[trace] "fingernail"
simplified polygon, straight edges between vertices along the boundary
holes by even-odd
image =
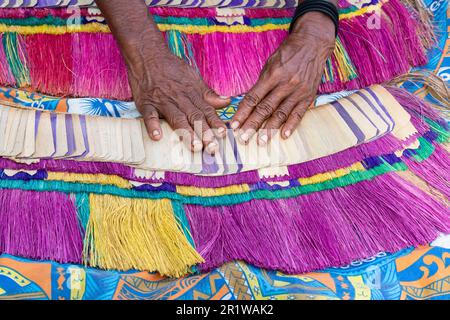
[[[226,100],[230,97],[225,96],[221,96],[223,95],[219,96],[220,99]]]
[[[233,121],[231,124],[231,128],[234,130],[238,128],[240,124],[238,121]]]
[[[225,128],[221,127],[218,128],[218,133],[221,134],[225,132]]]
[[[286,130],[285,133],[284,132],[286,138],[287,138],[291,135],[291,131],[290,130]]]
[[[159,130],[153,130],[152,134],[154,138],[155,137],[156,137],[160,135],[160,134]]]
[[[201,151],[202,149],[202,145],[201,141],[195,139],[192,143],[193,149],[193,150],[197,152],[197,151]]]
[[[268,140],[268,136],[266,134],[262,134],[259,138],[259,142],[262,146],[263,145],[267,144]]]

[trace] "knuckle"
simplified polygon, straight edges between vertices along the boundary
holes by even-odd
[[[294,111],[292,114],[293,119],[298,122],[299,121],[302,119],[303,113],[302,113],[298,111]]]
[[[274,112],[273,116],[278,120],[282,122],[285,122],[287,120],[288,116],[287,112],[286,112],[282,109],[278,109]]]
[[[203,113],[198,110],[194,110],[188,114],[187,115],[188,121],[192,123],[199,121],[200,121],[204,120],[204,116]]]
[[[205,99],[209,97],[214,95],[216,93],[210,88],[206,88],[208,89],[204,89],[203,92],[203,98]]]
[[[281,68],[270,68],[267,73],[271,77],[269,78],[273,78],[277,79],[282,77],[281,76],[283,75],[283,72]]]
[[[170,121],[175,127],[179,127],[179,128],[183,127],[187,127],[188,125],[186,118],[183,114],[176,114],[171,116]]]
[[[254,93],[248,93],[244,98],[243,102],[248,105],[250,106],[254,106],[258,103],[259,99],[259,97]]]
[[[247,119],[246,125],[248,125],[249,130],[256,130],[259,126],[259,124],[257,120],[253,119],[249,119],[248,121]]]
[[[306,85],[304,82],[300,82],[297,87],[298,87],[298,89],[302,92],[303,92],[304,95],[309,95],[309,94],[311,90],[310,86]]]
[[[299,87],[301,84],[301,82],[299,78],[295,77],[291,78],[288,82],[288,83],[290,86]]]
[[[204,114],[207,118],[215,118],[217,114],[214,108],[213,108],[209,106],[205,107],[203,107],[202,110]]]
[[[261,103],[256,106],[255,111],[259,116],[266,117],[270,115],[273,111],[273,105],[271,102],[267,101]]]
[[[143,117],[144,122],[158,120],[159,118],[160,117],[156,114],[153,113],[149,114],[144,114]]]

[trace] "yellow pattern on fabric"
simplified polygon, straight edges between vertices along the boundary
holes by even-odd
[[[371,298],[371,289],[365,282],[361,275],[357,275],[359,276],[349,276],[348,279],[354,288],[355,296],[355,300],[370,300]]]
[[[5,267],[0,267],[0,275],[5,276],[10,279],[14,281],[15,283],[21,287],[24,287],[30,284],[30,281],[17,272],[12,269]]]
[[[81,300],[85,293],[86,285],[86,272],[85,270],[81,268],[74,267],[72,268],[68,268],[68,272],[70,273],[70,287],[71,291],[70,296],[71,300]]]

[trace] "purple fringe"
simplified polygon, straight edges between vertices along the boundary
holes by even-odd
[[[371,256],[381,251],[394,252],[406,247],[422,245],[434,240],[439,233],[450,231],[449,209],[394,174],[386,174],[371,181],[367,181],[341,188],[312,193],[295,198],[274,200],[255,200],[234,206],[207,208],[195,205],[186,205],[185,209],[197,249],[206,261],[200,266],[203,271],[210,270],[232,260],[243,260],[254,265],[269,269],[275,269],[292,274],[298,274],[333,266],[343,266],[355,260]]]
[[[420,162],[410,158],[404,157],[403,160],[411,171],[425,181],[432,187],[439,191],[448,198],[450,199],[450,158],[448,152],[439,145],[435,144],[435,150],[428,158]]]
[[[416,117],[420,116],[424,116],[431,119],[435,121],[441,121],[442,118],[438,111],[429,104],[424,100],[405,89],[396,87],[387,86],[386,88],[396,99],[411,115]]]
[[[105,97],[122,100],[132,99],[127,79],[126,67],[116,43],[111,34],[100,34],[77,33],[70,36],[47,36],[39,35],[23,37],[23,41],[29,44],[26,54],[30,68],[33,88],[43,90],[48,94],[59,95],[62,91],[66,95],[85,97]],[[425,63],[426,59],[424,48],[419,38],[420,26],[418,22],[399,0],[391,0],[383,4],[381,12],[381,25],[370,29],[370,22],[378,13],[370,13],[341,21],[339,36],[347,52],[351,62],[357,69],[357,77],[352,80],[341,78],[335,58],[332,58],[333,79],[320,85],[319,92],[325,93],[362,88],[370,85],[387,81],[398,75],[408,72],[411,67],[416,67]],[[248,91],[255,83],[261,70],[269,57],[283,41],[287,35],[286,30],[274,30],[263,32],[251,32],[239,34],[217,32],[205,35],[191,34],[185,35],[190,42],[197,66],[203,78],[211,88],[224,95],[238,95]],[[18,9],[8,10],[2,9],[0,17],[16,16],[21,17],[34,16],[43,18],[50,13],[62,17],[68,17],[69,13],[62,10],[28,10]],[[192,17],[209,16],[216,12],[212,9],[165,9],[150,9],[160,14]],[[276,15],[286,16],[287,10],[249,10],[245,11],[248,17],[256,18],[261,16]],[[7,68],[0,66],[0,83],[14,85],[15,82]],[[1,61],[5,61],[4,53],[0,52]],[[68,48],[61,49],[61,42]],[[82,15],[86,15],[86,10],[82,10]],[[60,71],[51,73],[54,68]]]
[[[335,154],[318,159],[295,165],[289,166],[289,176],[300,178],[309,177],[324,172],[337,170],[351,165],[366,158],[377,156],[390,154],[417,139],[417,134],[410,137],[405,141],[400,141],[390,134],[388,134],[376,140],[339,152]]]

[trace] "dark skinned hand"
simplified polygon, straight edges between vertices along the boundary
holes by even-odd
[[[269,59],[264,67],[256,84],[246,95],[240,104],[237,112],[234,116],[231,125],[233,129],[239,129],[239,139],[242,143],[246,143],[258,131],[258,143],[263,145],[267,143],[274,134],[281,128],[281,138],[287,139],[300,122],[306,110],[314,101],[323,73],[327,58],[332,54],[335,44],[335,26],[330,18],[320,12],[310,12],[298,19],[293,31]]]
[[[198,151],[204,148],[210,153],[217,151],[218,144],[215,138],[225,136],[226,127],[216,114],[215,109],[229,105],[230,99],[226,97],[220,97],[206,86],[198,74],[183,61],[170,53],[143,0],[96,0],[97,4],[106,18],[120,48],[127,65],[130,85],[137,108],[143,116],[149,136],[156,141],[162,138],[159,117],[165,118],[172,128],[182,132],[181,136],[187,137],[193,151]],[[310,12],[298,19],[291,34],[268,60],[257,83],[246,95],[233,119],[232,127],[241,129],[240,141],[246,143],[254,133],[260,129],[258,143],[263,144],[268,142],[275,129],[282,129],[282,137],[286,139],[299,123],[308,106],[313,102],[322,76],[326,60],[333,52],[335,41],[334,34],[335,30],[331,19],[321,13]],[[338,0],[329,0],[335,4]]]
[[[212,153],[216,152],[218,147],[217,137],[223,137],[226,133],[226,126],[217,115],[215,109],[227,106],[230,102],[229,98],[219,96],[205,84],[197,72],[182,60],[171,53],[148,10],[143,0],[95,0],[104,15],[113,34],[118,43],[127,66],[129,81],[136,107],[143,117],[149,136],[154,140],[160,140],[162,136],[159,117],[164,118],[169,124],[181,137],[187,141],[192,151],[201,151],[204,147],[207,152]]]

